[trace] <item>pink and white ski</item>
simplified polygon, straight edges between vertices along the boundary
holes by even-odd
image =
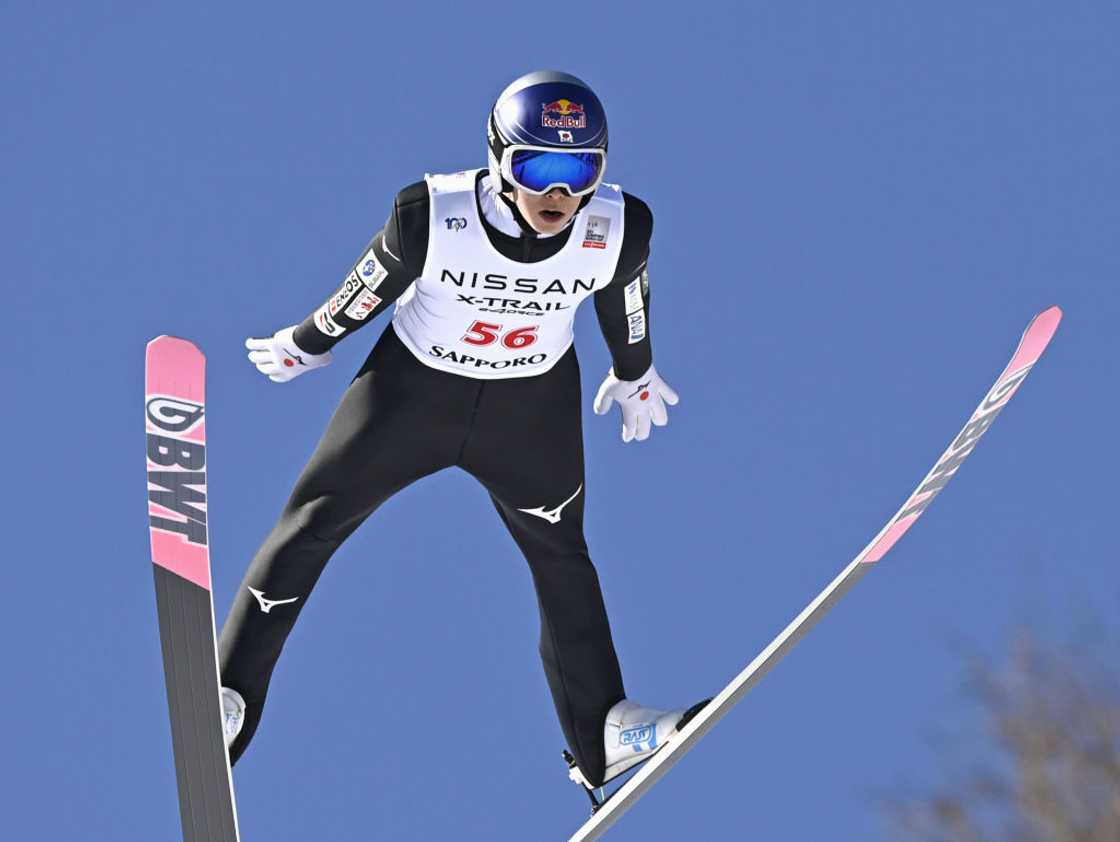
[[[1062,316],[1061,310],[1055,305],[1036,316],[1027,328],[1012,359],[965,425],[914,492],[871,542],[773,641],[667,744],[607,799],[584,825],[570,838],[569,842],[590,842],[605,832],[759,682],[877,561],[881,560],[945,487],[1000,412],[1008,403],[1046,348],[1056,331]]]
[[[184,842],[235,842],[239,839],[232,779],[223,733],[208,544],[205,415],[205,357],[191,342],[163,335],[147,345],[145,410],[147,451],[148,507],[152,560]]]

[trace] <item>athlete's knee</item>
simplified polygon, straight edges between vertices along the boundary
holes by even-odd
[[[582,528],[573,524],[540,524],[532,523],[530,527],[511,530],[525,555],[558,564],[586,562],[588,549]]]
[[[326,493],[298,500],[294,498],[287,508],[284,517],[294,529],[303,535],[321,542],[333,542],[341,540],[348,533],[349,520],[339,505],[337,497]]]
[[[561,582],[582,581],[590,579],[597,579],[597,571],[585,548],[571,547],[558,551],[537,553],[527,558],[534,575]]]

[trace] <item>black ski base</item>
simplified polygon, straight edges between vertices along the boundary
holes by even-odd
[[[212,606],[209,591],[159,566],[154,566],[158,613],[184,842],[238,842],[238,833],[234,801],[222,728],[221,704],[218,689]]]

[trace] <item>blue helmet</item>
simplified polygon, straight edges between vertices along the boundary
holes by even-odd
[[[607,121],[602,104],[588,85],[576,77],[559,71],[535,71],[514,81],[499,95],[488,120],[488,158],[491,182],[501,193],[520,188],[536,194],[542,194],[561,186],[574,196],[590,197],[598,187],[605,170],[608,141]]]

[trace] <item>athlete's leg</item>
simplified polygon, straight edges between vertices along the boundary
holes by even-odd
[[[604,775],[604,723],[609,709],[625,695],[597,573],[589,557],[583,533],[584,481],[578,364],[572,351],[548,373],[530,378],[486,382],[461,464],[487,487],[502,518],[529,563],[537,593],[541,622],[540,653],[562,728],[583,774],[597,785]]]
[[[316,449],[300,477],[279,520],[251,562],[224,627],[220,642],[222,682],[242,695],[248,705],[244,725],[229,754],[237,761],[258,725],[271,675],[286,639],[332,552],[383,502],[412,481],[455,463],[475,400],[478,383],[427,368],[413,358],[389,328],[347,390]]]

